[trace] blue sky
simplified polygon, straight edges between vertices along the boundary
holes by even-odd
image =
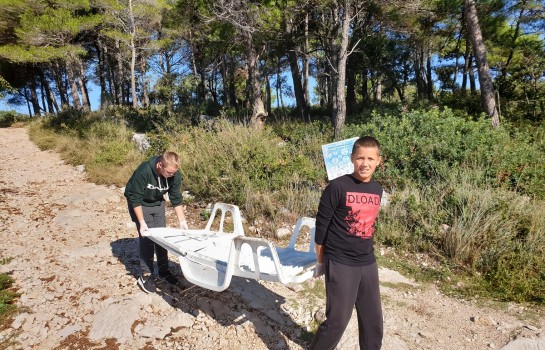
[[[97,110],[100,106],[100,87],[92,83],[88,83],[88,88],[90,96],[92,110]],[[19,113],[28,114],[28,109],[26,104],[19,106],[10,105],[7,103],[7,99],[0,99],[0,111],[15,111]],[[283,97],[284,105],[291,106],[295,105],[295,101],[293,97],[289,97],[284,94]],[[309,83],[309,87],[312,99],[314,89],[316,85],[316,81],[310,76]],[[283,73],[285,74],[286,82],[292,88],[292,79],[291,74]],[[276,91],[273,87],[273,95]],[[276,107],[276,103],[274,103],[273,107]]]

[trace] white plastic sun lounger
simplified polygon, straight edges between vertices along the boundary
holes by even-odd
[[[315,219],[305,217],[298,219],[287,248],[276,248],[271,242],[265,239],[245,236],[239,209],[236,205],[215,203],[206,227],[202,230],[184,230],[172,228],[151,228],[143,234],[165,248],[178,257],[181,268],[185,278],[192,283],[205,288],[216,291],[222,291],[228,288],[233,275],[247,278],[264,280],[285,283],[300,283],[312,277],[316,261],[316,256],[314,250]],[[310,231],[310,239],[308,251],[295,250],[295,245],[301,230],[306,225]],[[233,232],[229,233],[224,232],[226,213],[230,213],[233,220]],[[217,232],[211,229],[218,212],[222,212]]]

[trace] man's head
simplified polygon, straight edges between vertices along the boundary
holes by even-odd
[[[179,168],[179,159],[178,155],[174,152],[166,151],[159,158],[157,165],[157,169],[160,174],[166,178],[174,176],[174,175]]]
[[[352,175],[359,180],[363,182],[369,182],[378,165],[380,164],[382,160],[380,154],[380,144],[376,138],[369,136],[364,136],[355,141],[351,155],[351,160],[354,166],[354,171]]]

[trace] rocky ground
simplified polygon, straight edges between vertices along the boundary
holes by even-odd
[[[0,330],[0,348],[17,349],[306,349],[312,335],[307,332],[308,325],[323,316],[324,301],[316,291],[323,287],[323,280],[315,280],[299,285],[287,285],[235,278],[227,290],[219,294],[185,283],[185,289],[171,290],[165,288],[156,294],[146,295],[134,285],[138,266],[136,231],[127,214],[125,202],[120,188],[100,186],[87,182],[84,173],[64,163],[56,153],[40,151],[29,139],[25,128],[7,128],[0,131],[0,255],[7,263],[0,265],[0,272],[10,273],[21,296],[18,302],[21,311]],[[384,349],[545,349],[545,322],[535,310],[512,304],[501,308],[479,302],[456,299],[441,294],[435,286],[418,284],[391,270],[380,269],[385,323]],[[357,325],[354,316],[338,348],[357,349]],[[187,207],[190,227],[202,227],[198,208]],[[179,267],[172,256],[172,268],[180,275]]]

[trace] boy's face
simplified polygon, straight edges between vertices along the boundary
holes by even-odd
[[[359,180],[363,182],[369,182],[378,165],[380,164],[381,160],[380,156],[379,151],[376,147],[358,147],[353,155],[351,153],[351,160],[354,166],[354,171],[352,175]]]
[[[158,161],[156,166],[158,171],[163,177],[168,178],[173,177],[176,172],[178,169],[174,167],[165,165]]]

